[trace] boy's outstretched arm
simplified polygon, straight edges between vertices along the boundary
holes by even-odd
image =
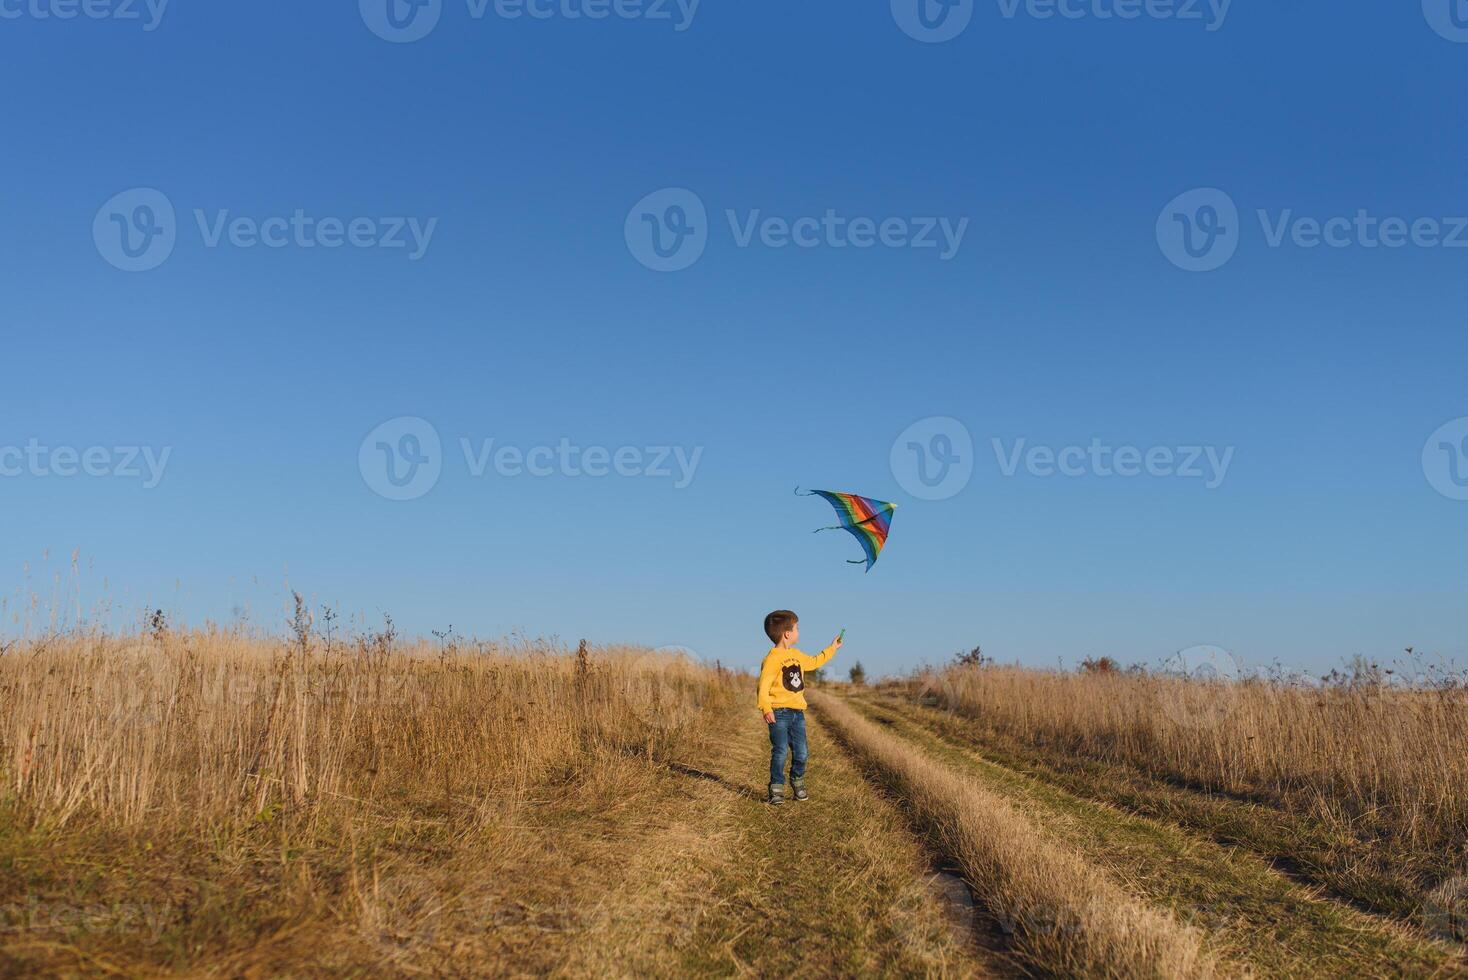
[[[830,645],[815,656],[805,655],[801,667],[803,671],[819,669],[832,659],[842,646],[844,641],[838,636]]]

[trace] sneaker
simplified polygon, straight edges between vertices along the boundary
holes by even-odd
[[[804,801],[809,798],[804,783],[804,779],[796,779],[792,778],[791,783],[793,792],[793,796],[796,801]]]
[[[781,805],[784,801],[784,786],[781,784],[769,784],[769,795],[766,801],[772,805]]]

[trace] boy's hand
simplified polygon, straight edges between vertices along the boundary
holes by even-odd
[[[842,646],[844,642],[841,636],[838,635],[833,641],[831,645],[832,649],[839,650]]]
[[[773,725],[775,722],[775,716],[773,710],[765,710],[763,713],[764,722],[768,725]]]

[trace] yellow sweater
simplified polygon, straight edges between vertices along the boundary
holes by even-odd
[[[774,647],[768,652],[763,661],[760,674],[758,692],[758,707],[761,712],[781,708],[806,709],[804,672],[818,669],[831,660],[836,652],[835,647],[829,647],[816,656],[811,656],[793,648]]]

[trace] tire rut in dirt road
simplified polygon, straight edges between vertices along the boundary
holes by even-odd
[[[864,715],[838,694],[822,694],[815,703],[821,715],[874,781],[903,800],[912,826],[955,862],[987,912],[1004,925],[1015,954],[1030,968],[1048,976],[1165,977],[1211,978],[1220,975],[1219,962],[1203,946],[1202,932],[1129,893],[1079,852],[1046,834],[1034,817],[947,760],[933,756]]]
[[[1114,805],[1138,815],[1185,827],[1191,832],[1226,846],[1243,848],[1256,854],[1299,883],[1319,888],[1325,895],[1372,915],[1432,929],[1434,876],[1422,874],[1420,855],[1395,848],[1390,841],[1363,835],[1349,822],[1325,818],[1266,795],[1235,792],[1150,771],[1127,762],[1068,753],[1060,742],[1031,742],[998,732],[963,713],[883,692],[873,702],[911,713],[934,732],[979,750],[986,758],[1011,770],[1023,772],[1094,802]]]
[[[1033,816],[1057,842],[1076,849],[1132,892],[1206,931],[1208,948],[1221,957],[1271,975],[1310,976],[1459,975],[1463,963],[1448,949],[1414,934],[1395,923],[1321,896],[1317,889],[1302,887],[1257,855],[1219,843],[1182,826],[1131,813],[1074,794],[1043,779],[1041,774],[1012,770],[986,757],[981,748],[943,733],[921,706],[869,695],[847,701],[865,716],[924,752],[954,765]]]
[[[705,908],[686,947],[683,970],[699,975],[808,973],[813,975],[974,977],[1014,975],[1013,965],[1004,957],[982,947],[974,934],[965,892],[953,890],[953,878],[935,870],[922,844],[909,832],[901,812],[869,785],[814,717],[809,720],[811,800],[772,807],[762,801],[770,750],[765,726],[754,714],[699,781],[718,786],[730,804],[735,826],[727,839],[724,865],[704,898]]]
[[[413,961],[392,960],[404,972],[585,977],[776,975],[799,970],[807,974],[960,977],[1004,975],[1004,959],[987,953],[954,915],[953,880],[930,867],[925,849],[906,829],[899,812],[860,777],[817,724],[811,723],[810,801],[773,808],[764,802],[763,783],[768,766],[768,733],[756,714],[736,710],[671,762],[632,754],[608,760],[515,802],[488,833],[494,844],[473,868],[458,869],[455,886],[436,889],[445,907],[418,938],[445,940],[425,956],[421,942]]]

